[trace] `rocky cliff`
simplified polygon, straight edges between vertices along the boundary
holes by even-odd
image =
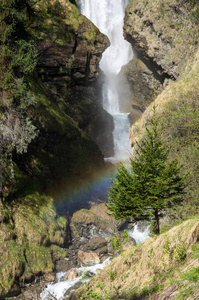
[[[75,5],[68,1],[54,1],[47,3],[42,0],[36,9],[36,14],[32,24],[32,30],[35,34],[37,41],[38,60],[36,68],[36,75],[31,82],[32,91],[35,99],[34,104],[28,108],[29,114],[34,121],[35,126],[39,129],[39,135],[37,139],[30,144],[27,155],[17,156],[15,160],[21,171],[25,171],[25,175],[30,179],[33,173],[35,179],[43,182],[44,186],[48,188],[48,191],[54,195],[60,191],[60,182],[62,186],[70,185],[69,181],[81,180],[80,177],[85,175],[89,176],[92,172],[103,166],[103,156],[99,149],[93,141],[95,123],[99,121],[98,111],[99,103],[99,98],[96,85],[96,81],[98,76],[98,65],[103,51],[108,47],[109,43],[108,38],[99,32],[99,30],[85,17],[81,14]]]
[[[179,76],[189,72],[191,63],[194,59],[194,54],[198,46],[198,19],[197,6],[194,1],[184,1],[172,0],[165,2],[153,0],[154,1],[137,1],[135,0],[130,2],[126,10],[124,25],[124,36],[132,45],[135,51],[136,60],[126,71],[128,80],[135,86],[137,86],[137,81],[132,73],[137,72],[139,78],[140,70],[143,74],[140,79],[142,82],[142,90],[138,94],[135,87],[135,95],[136,99],[142,108],[146,108],[149,103],[153,100],[154,96],[153,90],[155,90],[156,96],[163,90],[164,86],[168,84],[168,80],[176,80]],[[142,67],[142,62],[145,65]],[[145,102],[143,105],[143,98]]]

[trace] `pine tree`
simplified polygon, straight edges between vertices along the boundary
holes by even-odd
[[[146,127],[146,137],[140,142],[135,144],[135,158],[130,160],[131,171],[122,164],[120,165],[110,187],[107,208],[112,212],[112,216],[116,219],[125,219],[133,216],[137,220],[153,218],[154,222],[154,230],[158,235],[160,231],[159,224],[159,219],[168,207],[174,207],[180,204],[183,200],[183,195],[185,192],[187,174],[180,176],[181,166],[178,166],[177,160],[168,161],[169,150],[165,148],[160,139],[160,131],[158,128],[158,123],[156,119],[155,106],[153,108],[153,117],[150,123],[150,126]]]

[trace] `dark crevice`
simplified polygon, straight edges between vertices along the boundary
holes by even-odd
[[[153,74],[154,78],[160,82],[162,84],[164,83],[165,79],[168,79],[175,80],[177,79],[173,76],[165,72],[165,70],[155,62],[152,58],[148,57],[149,58],[144,57],[142,54],[137,52],[137,58],[141,60]]]
[[[144,55],[133,47],[134,52],[135,56],[136,57],[142,61],[153,74],[154,78],[160,82],[162,84],[164,83],[165,79],[177,80],[176,79],[173,75],[168,74],[165,70],[154,61],[153,58],[144,56]],[[127,35],[125,39],[132,45],[134,45],[135,44],[133,38],[129,35]]]

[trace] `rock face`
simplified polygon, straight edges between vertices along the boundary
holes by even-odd
[[[176,79],[179,75],[193,49],[197,47],[197,30],[195,33],[193,18],[191,20],[191,9],[195,8],[186,2],[180,2],[176,0],[171,0],[164,2],[155,0],[147,1],[141,1],[135,0],[130,2],[126,10],[124,25],[124,34],[126,39],[132,44],[138,55],[147,65],[159,74],[162,78],[166,77]],[[193,30],[196,36],[190,36],[189,31]],[[184,42],[189,45],[185,46]]]
[[[98,257],[97,253],[91,252],[84,252],[80,250],[78,252],[78,261],[80,265],[87,266],[91,266],[97,264],[101,263],[100,262],[99,255]]]
[[[99,118],[98,113],[99,109],[99,95],[96,87],[96,83],[98,75],[98,64],[103,52],[108,47],[109,43],[108,38],[99,31],[85,16],[81,15],[76,6],[68,1],[55,2],[43,3],[39,13],[35,15],[34,26],[37,31],[41,31],[37,41],[38,61],[36,69],[37,77],[33,83],[33,93],[35,98],[34,107],[29,108],[34,124],[39,130],[39,135],[37,139],[33,141],[28,150],[28,154],[19,159],[20,169],[25,169],[28,176],[32,177],[33,173],[36,180],[43,183],[44,187],[52,196],[56,196],[64,188],[71,187],[71,183],[81,181],[81,175],[83,178],[92,174],[97,169],[104,167],[103,156],[99,148],[93,140],[95,135],[94,128]],[[42,22],[37,20],[43,16]]]
[[[98,64],[101,58],[102,53],[110,44],[108,39],[105,35],[101,34],[97,27],[93,24],[85,17],[79,13],[76,7],[68,2],[67,5],[62,4],[65,11],[65,15],[62,21],[63,30],[65,31],[65,35],[62,36],[62,40],[58,39],[54,41],[44,40],[39,43],[38,47],[39,55],[38,70],[43,82],[44,82],[48,85],[52,84],[54,85],[61,86],[67,83],[80,85],[81,84],[90,83],[98,77]],[[75,20],[76,17],[79,21]]]
[[[144,111],[154,98],[154,96],[158,95],[163,89],[163,85],[162,85],[161,81],[155,78],[154,74],[139,58],[135,57],[135,58],[131,60],[128,64],[123,67],[120,73],[121,78],[126,78],[130,88],[129,91],[131,95],[129,97],[131,105],[130,110],[132,116],[135,116],[131,123],[134,123],[139,118]]]
[[[164,86],[168,84],[168,79],[176,80],[182,72],[188,71],[187,62],[190,61],[192,54],[198,47],[198,32],[196,24],[198,19],[194,17],[194,5],[185,1],[170,0],[166,2],[155,0],[146,1],[132,0],[129,4],[126,9],[124,24],[124,36],[132,45],[135,52],[135,59],[128,66],[126,72],[126,76],[132,85],[133,92],[135,100],[139,103],[141,109],[145,109],[148,104],[154,100],[154,89],[157,96],[162,90]],[[141,85],[142,89],[140,90]]]

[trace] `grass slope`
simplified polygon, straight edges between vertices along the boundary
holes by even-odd
[[[80,288],[70,299],[77,299],[87,300],[94,299],[105,299],[109,300],[124,299],[165,299],[166,295],[170,299],[198,299],[199,283],[198,284],[199,274],[199,218],[197,217],[186,221],[179,225],[174,227],[167,232],[158,236],[151,237],[141,245],[133,246],[122,252],[122,254],[113,259],[111,263],[87,284]]]

